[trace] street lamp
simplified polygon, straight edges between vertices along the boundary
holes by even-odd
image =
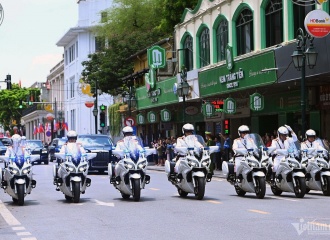
[[[304,32],[300,27],[297,32],[297,47],[296,49],[291,56],[295,67],[298,71],[301,71],[301,110],[302,126],[301,133],[302,137],[305,132],[306,122],[306,107],[305,84],[305,78],[306,72],[305,65],[307,61],[307,65],[311,70],[316,64],[317,56],[318,54],[314,49],[313,43],[314,37],[313,37],[306,33],[306,35]],[[309,48],[306,50],[308,43],[309,41]]]
[[[181,81],[177,88],[177,92],[178,96],[183,98],[183,123],[185,123],[185,99],[189,92],[189,84],[187,82],[187,70],[184,66],[180,73]]]
[[[98,111],[96,103],[94,105],[94,109],[92,110],[93,114],[93,115],[95,118],[95,134],[97,134],[97,121]]]
[[[136,97],[135,96],[135,92],[133,87],[132,84],[129,84],[129,92],[124,91],[122,94],[123,99],[123,103],[124,102],[128,104],[128,106],[129,118],[131,115],[131,109],[136,107],[137,103]]]

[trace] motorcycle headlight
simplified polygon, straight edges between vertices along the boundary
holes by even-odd
[[[9,170],[11,174],[16,175],[19,171],[17,168],[9,167]]]
[[[258,167],[258,163],[253,161],[248,161],[249,166],[254,167]]]
[[[299,164],[294,162],[289,162],[289,166],[293,168],[298,168],[299,166]]]
[[[31,169],[31,167],[27,167],[23,169],[22,172],[24,174],[29,174]]]
[[[188,160],[188,165],[192,167],[198,166],[198,162],[192,160]]]
[[[305,167],[308,165],[306,163],[302,163],[302,167],[306,168]]]
[[[328,167],[327,164],[326,164],[322,162],[318,162],[319,167],[322,168],[327,168]]]
[[[45,154],[47,153],[47,150],[43,150],[42,153]]]
[[[86,164],[82,165],[78,168],[79,173],[80,172],[85,172],[87,169],[88,165]]]
[[[138,169],[144,169],[146,166],[146,161],[143,161],[138,164]]]
[[[261,163],[262,167],[266,167],[267,166],[267,162],[265,161]]]
[[[126,168],[129,169],[133,169],[134,167],[134,165],[132,163],[126,162],[125,165]]]
[[[209,159],[202,161],[201,164],[203,167],[207,167],[209,165],[210,161]]]
[[[74,170],[74,167],[67,164],[65,165],[66,167],[66,171],[71,172],[75,171]]]

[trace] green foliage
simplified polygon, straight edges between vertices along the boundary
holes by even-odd
[[[12,122],[15,121],[17,126],[20,122],[21,118],[21,110],[27,107],[23,104],[22,108],[19,108],[19,101],[21,100],[25,102],[27,98],[29,98],[31,93],[33,92],[34,97],[39,96],[40,94],[40,90],[38,89],[23,88],[19,88],[18,84],[12,84],[12,89],[10,90],[4,90],[0,91],[0,124],[3,126],[4,130],[8,130],[12,128],[13,127]]]
[[[113,136],[119,136],[121,131],[121,115],[119,111],[119,109],[122,104],[121,103],[118,103],[114,104],[108,108],[110,133]]]

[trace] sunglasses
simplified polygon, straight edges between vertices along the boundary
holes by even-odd
[[[242,131],[239,133],[244,134],[248,134],[250,132],[248,131]]]

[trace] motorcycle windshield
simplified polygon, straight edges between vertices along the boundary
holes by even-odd
[[[261,136],[259,134],[255,133],[251,133],[250,132],[249,137],[253,139],[254,142],[258,148],[263,147],[265,147],[265,145],[263,141]]]
[[[203,137],[200,135],[195,135],[199,143],[201,143],[205,148],[206,144]]]
[[[73,157],[72,158],[72,163],[76,166],[78,166],[80,163],[81,159],[81,155]]]
[[[24,164],[25,160],[24,156],[22,155],[23,156],[17,156],[14,160],[13,158],[13,162],[17,165],[18,168],[22,168]]]
[[[140,152],[138,148],[134,147],[134,145],[132,145],[129,150],[129,155],[132,161],[136,163],[137,163],[138,160],[140,156]]]
[[[318,138],[317,137],[315,141],[318,142],[319,145],[328,151],[329,151],[329,143],[323,139]]]

